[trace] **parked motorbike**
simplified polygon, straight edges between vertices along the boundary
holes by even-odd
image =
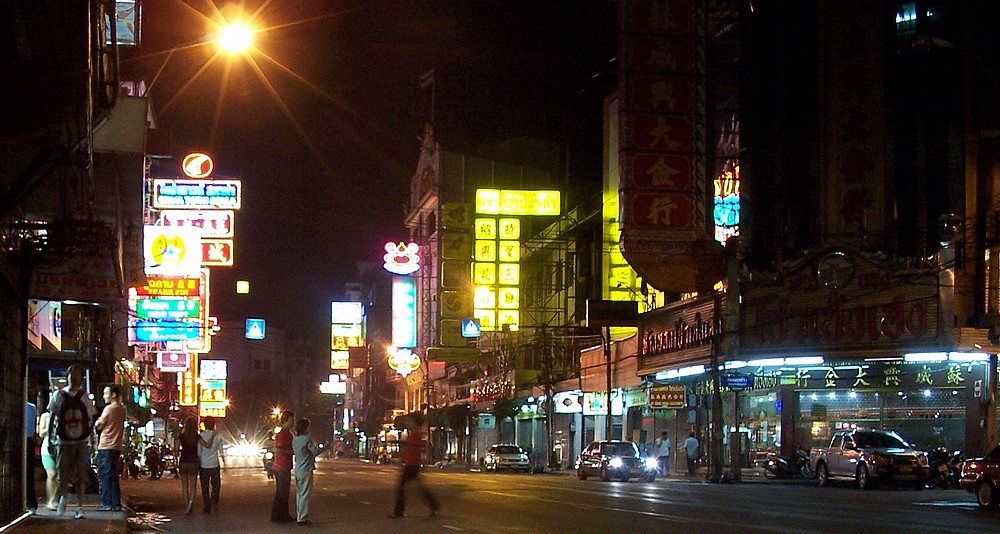
[[[135,451],[130,451],[124,458],[124,465],[125,475],[132,480],[139,480],[142,469],[140,465],[138,453]]]
[[[769,479],[788,478],[814,478],[815,475],[812,469],[808,452],[798,448],[792,457],[780,456],[776,454],[769,454],[763,466],[765,477]]]
[[[961,475],[962,465],[965,460],[961,450],[949,452],[945,446],[926,452],[928,460],[928,473],[925,482],[925,487],[929,489],[939,487],[943,489],[954,488],[960,488],[959,480]]]
[[[154,444],[146,448],[145,455],[146,472],[147,471],[150,479],[157,480],[162,476],[163,470],[160,447]]]

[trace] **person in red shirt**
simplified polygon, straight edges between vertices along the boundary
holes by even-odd
[[[422,427],[424,421],[421,414],[412,414],[410,422],[407,426],[407,437],[401,446],[400,457],[403,467],[400,480],[396,490],[395,507],[390,517],[398,518],[404,516],[405,500],[405,485],[412,480],[417,482],[423,497],[431,511],[432,518],[440,508],[440,503],[430,491],[419,476],[421,464],[421,453],[424,447],[424,440]]]
[[[290,430],[295,420],[294,412],[284,411],[280,418],[281,430],[275,435],[273,452],[274,456],[272,468],[276,485],[270,520],[274,522],[290,522],[294,520],[289,511],[291,473],[292,465],[292,444],[293,436]]]

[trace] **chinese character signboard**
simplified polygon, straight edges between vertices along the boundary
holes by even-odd
[[[660,408],[673,409],[684,408],[686,405],[686,390],[684,385],[666,385],[664,386],[655,386],[650,388],[649,406],[652,408]]]

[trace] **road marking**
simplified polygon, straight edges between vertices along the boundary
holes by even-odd
[[[367,505],[371,505],[372,503],[368,501],[361,500],[360,502],[363,504]]]
[[[661,519],[689,523],[693,520],[683,517],[674,515],[648,511],[637,510],[633,510],[617,507],[612,507],[596,505],[590,505],[586,506],[553,499],[548,499],[536,497],[529,497],[535,500],[563,505],[570,504],[583,508],[590,509],[597,509],[643,515],[654,517]],[[486,491],[485,493],[506,497],[521,498],[525,498],[524,494],[517,494],[493,491]]]
[[[936,501],[931,501],[929,502],[915,502],[914,505],[919,506],[942,507],[947,507],[964,508],[975,509],[978,505],[973,502]]]
[[[455,526],[443,524],[442,527],[448,529],[458,531],[465,531],[462,528]]]

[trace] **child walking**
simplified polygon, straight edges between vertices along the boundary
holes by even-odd
[[[315,467],[315,459],[319,452],[318,448],[309,437],[310,421],[304,418],[298,420],[295,427],[296,435],[292,442],[292,448],[295,460],[296,499],[297,521],[299,525],[311,525],[309,518],[309,500],[311,493],[313,474]]]

